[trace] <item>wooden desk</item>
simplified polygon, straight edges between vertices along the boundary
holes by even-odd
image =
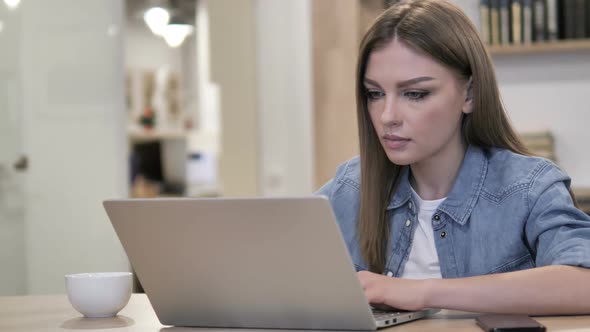
[[[162,326],[159,322],[145,294],[134,294],[129,303],[115,318],[90,319],[84,318],[72,308],[65,295],[0,297],[0,331],[20,332],[89,330],[104,331],[159,331],[163,332],[186,331],[224,331],[224,329],[194,328],[173,328]],[[392,327],[380,331],[401,332],[434,331],[438,332],[445,331],[472,331],[481,332],[473,319],[477,314],[449,311],[442,311],[431,318],[412,322]],[[536,317],[539,321],[547,327],[549,331],[562,331],[575,332],[590,331],[590,316],[572,316],[570,317]],[[258,330],[265,332],[272,332],[272,330]],[[241,329],[237,331],[255,331]]]

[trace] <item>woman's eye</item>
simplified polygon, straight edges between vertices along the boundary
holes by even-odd
[[[419,101],[425,98],[429,93],[430,92],[424,91],[408,91],[404,93],[404,96],[413,101]]]
[[[385,94],[382,92],[378,90],[366,90],[365,94],[366,94],[368,100],[376,100],[384,96]]]

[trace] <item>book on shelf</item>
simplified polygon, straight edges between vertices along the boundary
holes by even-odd
[[[546,35],[547,40],[558,40],[558,13],[557,0],[547,0],[546,4],[547,30],[547,37]]]
[[[582,39],[586,37],[586,20],[588,19],[586,16],[586,0],[575,0],[575,16],[574,39]]]
[[[554,137],[550,131],[539,131],[535,132],[531,132],[521,133],[520,136],[524,145],[529,149],[532,154],[545,158],[549,159],[555,162],[556,161],[555,148]]]
[[[482,40],[487,44],[491,44],[490,25],[490,4],[489,0],[480,0],[480,22],[481,26],[480,29]]]
[[[590,38],[590,0],[476,0],[479,4],[481,24],[480,29],[482,38],[487,44],[497,46],[517,45],[544,42],[558,40],[574,40]]]
[[[534,37],[532,38],[537,42],[541,42],[547,40],[546,32],[547,28],[547,24],[546,5],[544,0],[533,0],[532,10],[533,12],[533,22],[532,26],[534,27],[533,32]]]
[[[520,133],[520,137],[528,144],[535,147],[542,146],[554,146],[554,137],[551,131],[547,130],[540,130],[538,131],[528,131]]]
[[[558,8],[561,12],[559,16],[561,21],[559,25],[562,29],[559,34],[560,38],[569,40],[576,39],[582,39],[586,38],[586,21],[588,20],[586,6],[587,8],[587,0],[563,0]]]
[[[522,35],[523,28],[522,11],[522,5],[521,0],[512,0],[510,11],[510,14],[512,43],[516,45],[522,44],[523,40]]]
[[[560,35],[561,39],[574,39],[575,35],[575,30],[576,24],[575,26],[576,17],[575,8],[575,4],[577,0],[564,0],[560,2],[561,11],[560,9],[561,16],[560,14],[561,31]]]
[[[530,44],[533,40],[533,5],[532,7],[533,0],[523,0],[522,7],[522,30],[523,28],[522,35],[523,43]]]
[[[506,45],[510,44],[510,34],[511,28],[510,15],[509,0],[500,0],[500,5],[499,9],[500,17],[500,39],[502,45]]]
[[[491,45],[500,45],[500,25],[499,2],[500,0],[490,0],[490,23]]]

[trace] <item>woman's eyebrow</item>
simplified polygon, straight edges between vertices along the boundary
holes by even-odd
[[[435,80],[435,78],[426,76],[421,76],[423,77],[418,77],[403,81],[397,83],[397,86],[401,88],[422,82],[428,81]],[[381,88],[381,86],[375,81],[371,79],[365,77],[364,79],[364,83],[372,85],[376,87]]]
[[[364,79],[364,83],[367,84],[369,84],[379,88],[381,88],[381,86],[375,81],[365,77]]]
[[[422,82],[428,81],[435,80],[435,78],[426,76],[422,76],[424,77],[418,77],[403,81],[397,83],[397,86],[400,87],[404,87],[408,86]]]

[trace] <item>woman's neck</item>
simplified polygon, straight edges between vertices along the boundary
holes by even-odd
[[[452,188],[458,174],[460,168],[467,148],[465,144],[462,143],[458,144],[450,144],[435,155],[427,159],[414,164],[410,166],[412,175],[410,180],[413,188],[418,195],[424,200],[434,200],[447,197]]]

